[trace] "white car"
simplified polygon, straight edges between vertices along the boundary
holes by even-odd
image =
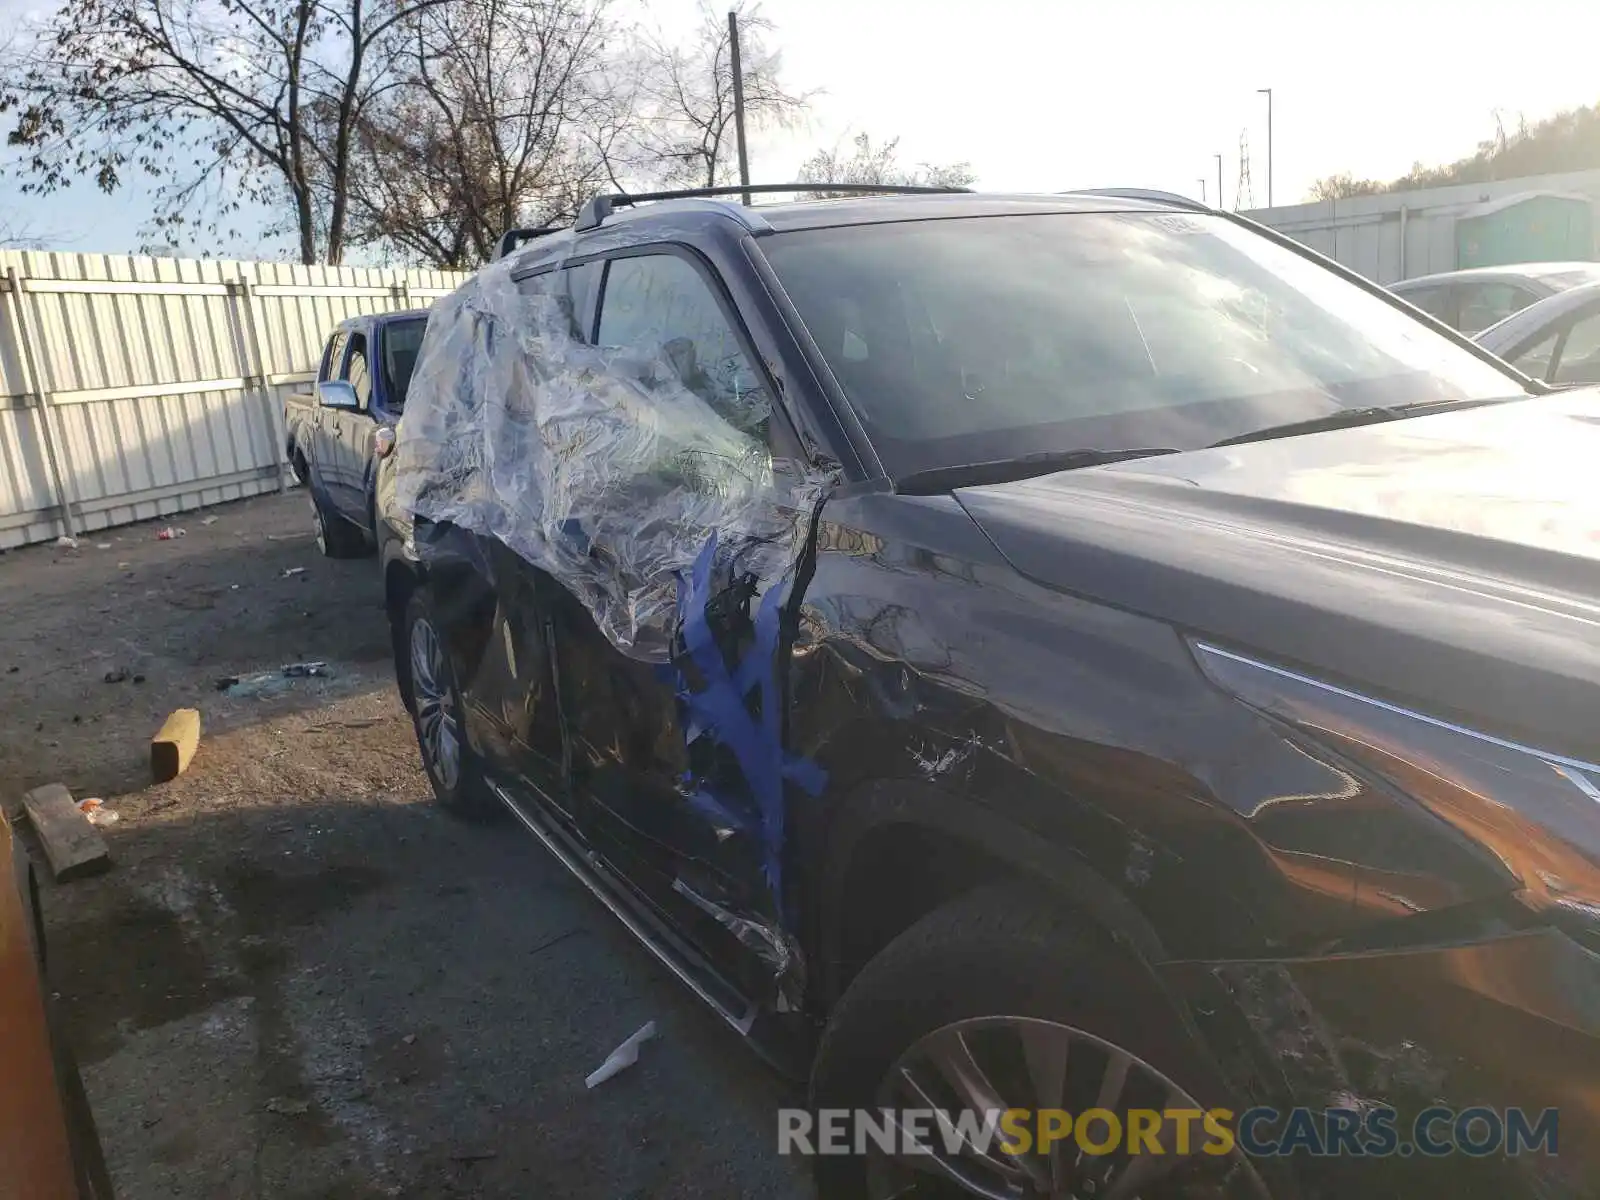
[[[1389,285],[1389,290],[1470,337],[1541,300],[1578,286],[1600,281],[1600,262],[1565,262],[1530,263],[1469,269],[1412,278]]]
[[[1478,344],[1530,376],[1556,386],[1600,384],[1600,281],[1564,291],[1532,304],[1477,334],[1474,339]]]

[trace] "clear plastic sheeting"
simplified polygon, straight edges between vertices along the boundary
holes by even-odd
[[[496,537],[528,561],[548,572],[584,604],[609,641],[630,657],[659,662],[669,659],[677,632],[679,587],[709,545],[715,548],[714,579],[723,586],[741,578],[776,584],[795,562],[826,480],[796,463],[772,457],[769,446],[770,396],[749,372],[700,353],[683,337],[652,344],[649,328],[636,329],[628,347],[589,346],[575,331],[566,280],[559,271],[514,281],[517,255],[494,263],[434,306],[413,376],[396,451],[396,501],[415,516]]]

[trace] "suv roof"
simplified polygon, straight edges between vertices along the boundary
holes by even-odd
[[[1123,211],[1179,211],[1178,206],[1166,201],[1133,196],[1083,192],[1051,195],[1023,194],[955,194],[922,196],[877,196],[788,202],[746,211],[758,216],[772,231],[934,218],[1039,213],[1066,213]]]
[[[608,232],[669,222],[692,226],[735,221],[755,236],[791,230],[930,219],[1021,214],[1149,211],[1154,212],[1212,211],[1189,198],[1167,193],[1129,189],[1105,189],[1046,194],[977,194],[968,192],[872,195],[786,201],[746,206],[733,199],[710,197],[673,198],[615,208],[598,227],[581,231],[568,228],[525,242],[507,255],[533,263],[583,252],[581,246],[590,239],[604,240]]]

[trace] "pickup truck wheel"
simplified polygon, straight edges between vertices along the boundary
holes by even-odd
[[[464,725],[465,710],[443,633],[434,616],[426,588],[414,592],[406,610],[403,644],[412,692],[412,717],[423,764],[438,802],[452,813],[474,819],[486,819],[504,811],[485,782],[480,763],[468,742]]]
[[[369,551],[365,540],[357,528],[338,516],[330,513],[319,498],[315,487],[307,486],[313,513],[313,521],[317,547],[324,556],[332,558],[353,558],[363,556]]]
[[[1185,1146],[1173,1120],[1157,1126],[1156,1138],[1164,1153],[1128,1155],[1126,1136],[1107,1146],[1112,1126],[1096,1116],[1086,1130],[1091,1152],[1072,1134],[1038,1150],[1041,1110],[1064,1110],[1074,1118],[1092,1108],[1107,1109],[1128,1129],[1129,1111],[1215,1108],[1202,1052],[1140,963],[1030,888],[1005,885],[980,890],[940,908],[907,930],[865,966],[835,1007],[817,1055],[811,1083],[814,1149],[832,1109],[853,1114],[839,1125],[854,1148],[859,1113],[882,1125],[881,1109],[904,1113],[929,1153],[906,1152],[905,1125],[893,1150],[880,1150],[869,1136],[860,1140],[865,1153],[821,1153],[813,1160],[817,1192],[831,1200],[886,1200],[890,1197],[1091,1198],[1098,1200],[1271,1197],[1257,1172],[1235,1148],[1224,1154],[1201,1152],[1212,1140],[1196,1118]],[[1029,1109],[1025,1124],[1035,1139],[1027,1152],[1007,1153],[1010,1130],[998,1132],[984,1148],[942,1136],[936,1117],[910,1118],[913,1112],[971,1113],[980,1126],[989,1110]]]

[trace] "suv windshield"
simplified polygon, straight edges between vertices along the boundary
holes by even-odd
[[[1343,409],[1482,400],[1524,394],[1517,381],[1419,321],[1308,259],[1218,215],[1115,212],[961,218],[786,231],[763,237],[762,248],[893,476],[1066,449],[1197,448],[1256,430],[1319,418]]]

